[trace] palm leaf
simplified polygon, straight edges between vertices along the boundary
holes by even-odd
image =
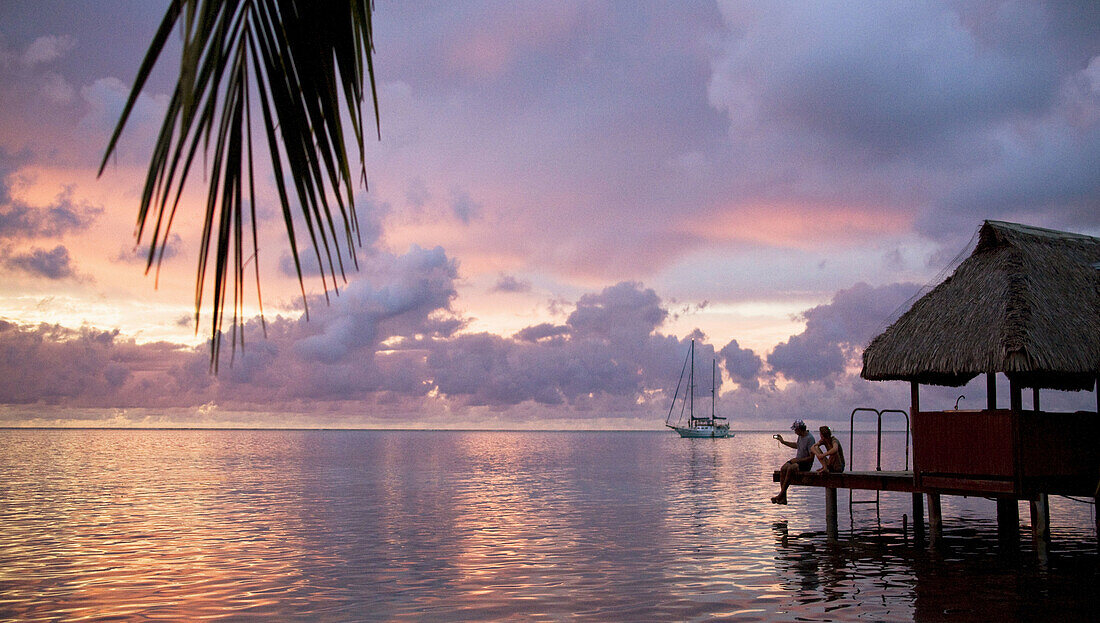
[[[182,194],[201,152],[203,173],[208,182],[195,291],[196,332],[204,309],[204,295],[210,291],[211,368],[218,371],[229,280],[233,279],[231,345],[244,344],[244,273],[247,262],[255,262],[256,289],[261,311],[253,137],[253,107],[258,107],[262,140],[266,138],[275,186],[304,302],[305,290],[296,222],[301,223],[321,270],[321,284],[327,300],[329,288],[339,293],[339,281],[345,281],[345,255],[357,267],[355,248],[361,242],[354,205],[354,183],[345,138],[345,117],[359,152],[359,176],[365,184],[363,105],[367,80],[378,129],[378,104],[374,78],[370,0],[323,1],[295,0],[172,0],[141,64],[128,100],[108,144],[99,172],[103,173],[136,102],[172,31],[179,28],[183,42],[178,80],[152,153],[137,217],[136,235],[138,244],[148,241],[146,272],[159,267]],[[251,253],[246,252],[245,227],[251,227]],[[206,283],[212,269],[213,283]]]

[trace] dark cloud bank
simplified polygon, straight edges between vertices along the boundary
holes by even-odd
[[[690,338],[696,337],[698,362],[716,358],[737,386],[721,388],[723,408],[744,429],[794,415],[838,423],[854,405],[902,405],[908,389],[897,384],[863,382],[851,374],[864,344],[916,290],[911,283],[874,288],[863,283],[837,293],[831,302],[805,311],[806,328],[765,358],[732,342],[717,350],[698,333],[681,338],[659,332],[670,313],[655,292],[637,283],[624,282],[581,297],[563,324],[539,324],[510,336],[459,333],[464,321],[451,311],[458,267],[441,249],[412,248],[406,255],[377,257],[378,284],[366,278],[352,283],[331,305],[315,304],[312,319],[278,317],[267,322],[268,338],[261,337],[257,320],[248,322],[246,347],[216,377],[209,375],[207,351],[165,343],[138,344],[116,332],[43,325],[26,327],[0,321],[0,404],[63,407],[185,409],[181,424],[213,404],[221,408],[255,412],[252,423],[270,424],[270,413],[322,413],[352,425],[369,413],[375,422],[415,414],[445,426],[450,420],[476,423],[478,414],[495,413],[506,421],[566,418],[625,417],[656,425],[667,406]]]
[[[709,93],[712,105],[728,112],[734,148],[747,165],[740,180],[763,179],[769,192],[810,202],[842,200],[915,215],[918,233],[959,244],[983,218],[1042,220],[1037,224],[1076,230],[1100,226],[1100,180],[1100,71],[1100,4],[1093,2],[916,2],[856,3],[819,2],[724,6],[728,32],[714,61]]]

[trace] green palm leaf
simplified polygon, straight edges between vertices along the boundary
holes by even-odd
[[[298,214],[320,269],[326,300],[330,288],[339,293],[338,280],[345,280],[345,255],[357,267],[354,247],[360,242],[353,197],[354,182],[345,139],[345,117],[359,152],[359,177],[365,181],[363,105],[367,77],[378,132],[378,105],[373,73],[371,8],[369,0],[326,1],[292,0],[173,0],[148,50],[99,170],[102,174],[136,102],[172,31],[179,27],[183,41],[179,77],[150,159],[137,219],[137,242],[149,241],[146,271],[159,267],[185,185],[201,152],[208,186],[195,290],[195,327],[199,327],[208,272],[213,269],[211,316],[211,367],[217,371],[229,281],[233,279],[231,345],[243,344],[244,267],[252,260],[262,318],[258,261],[252,108],[258,108],[262,128],[303,300],[305,293],[300,254],[303,233],[294,229]],[[251,227],[251,253],[246,255],[245,222]]]

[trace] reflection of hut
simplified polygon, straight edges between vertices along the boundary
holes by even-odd
[[[994,221],[983,223],[976,248],[954,274],[920,299],[864,351],[862,377],[871,380],[905,380],[911,382],[915,488],[930,492],[996,495],[1003,529],[1015,514],[1016,499],[1031,499],[1036,521],[1046,521],[1045,495],[1051,493],[1095,496],[1100,472],[1100,447],[1093,437],[1094,426],[1100,423],[1096,412],[1054,413],[1040,411],[1039,389],[1084,390],[1093,388],[1100,374],[1100,238]],[[986,410],[923,412],[919,409],[919,384],[961,386],[980,374],[988,375]],[[996,408],[996,373],[1009,378],[1011,401],[1008,409]],[[1023,410],[1022,388],[1033,388],[1031,410]]]

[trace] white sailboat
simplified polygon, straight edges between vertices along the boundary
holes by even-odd
[[[735,435],[730,432],[728,418],[717,416],[716,411],[716,364],[712,359],[712,409],[709,417],[696,417],[694,413],[694,395],[695,391],[694,374],[694,354],[695,344],[693,338],[666,420],[665,425],[674,430],[683,438],[729,438]],[[672,417],[684,378],[685,370],[688,375],[688,387],[685,392],[678,419],[676,423],[672,424]],[[683,423],[686,410],[687,417],[686,427]]]

